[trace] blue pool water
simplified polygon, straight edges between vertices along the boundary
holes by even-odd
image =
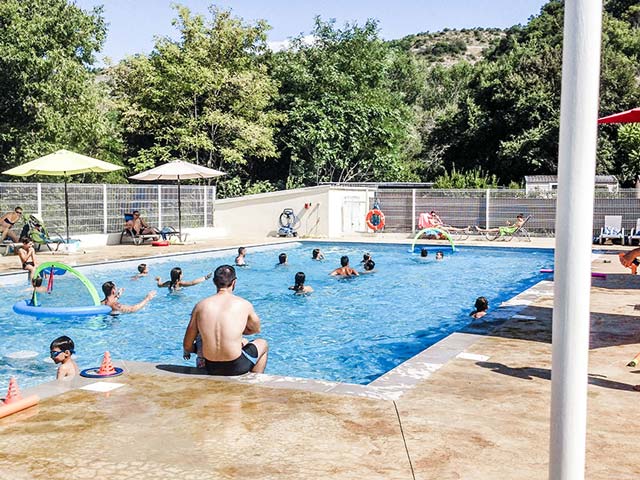
[[[541,280],[540,268],[553,266],[552,250],[464,247],[452,254],[448,247],[430,247],[426,262],[408,253],[408,245],[294,243],[264,250],[249,249],[247,259],[250,268],[239,269],[236,293],[252,302],[262,321],[261,337],[267,338],[271,348],[266,373],[366,384],[468,323],[475,298],[482,295],[488,298],[492,308]],[[0,389],[13,374],[23,388],[55,378],[55,366],[47,360],[50,341],[60,335],[68,335],[75,341],[77,361],[81,369],[99,365],[103,352],[109,350],[113,358],[190,365],[195,362],[182,360],[182,338],[193,306],[200,299],[215,292],[211,281],[171,294],[155,286],[155,275],[167,280],[171,267],[181,266],[186,280],[203,275],[223,263],[233,263],[235,252],[223,252],[148,260],[150,276],[136,281],[130,279],[136,270],[134,263],[89,267],[83,271],[98,289],[104,281],[113,280],[125,289],[122,303],[136,303],[150,290],[158,290],[158,296],[141,312],[113,317],[98,317],[66,319],[38,319],[14,314],[10,308],[15,301],[29,296],[26,284],[6,286],[0,290]],[[79,283],[68,275],[55,277],[53,296],[43,295],[43,303],[63,305],[88,304],[89,297]],[[364,252],[370,252],[376,263],[376,273],[350,279],[338,279],[327,274],[339,264],[340,256],[346,254],[357,269]],[[297,271],[304,271],[315,293],[299,297],[287,289]],[[11,359],[11,353],[23,350],[39,352],[36,358],[24,360]],[[311,250],[320,247],[327,258],[324,262],[311,261]],[[281,250],[289,255],[289,266],[275,267]],[[445,251],[445,261],[435,262],[435,250]]]

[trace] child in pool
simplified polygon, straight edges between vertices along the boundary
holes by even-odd
[[[475,304],[475,310],[469,314],[475,319],[479,319],[486,315],[489,305],[488,301],[485,297],[481,296],[476,299]]]
[[[313,287],[306,285],[304,285],[306,278],[305,274],[302,272],[298,272],[295,276],[295,285],[288,288],[293,291],[297,294],[302,294],[309,293],[313,292]]]
[[[191,281],[186,281],[182,280],[182,271],[180,267],[176,267],[171,270],[170,275],[170,280],[163,282],[161,281],[161,277],[156,277],[157,285],[159,287],[168,287],[170,291],[175,291],[179,290],[183,287],[187,287],[199,284],[211,278],[213,273],[211,272],[204,276]]]
[[[315,260],[320,261],[325,259],[324,255],[323,254],[319,248],[315,248],[312,252],[312,259]]]
[[[370,259],[366,261],[363,266],[364,270],[362,273],[365,274],[370,273],[374,273],[375,263],[372,259]]]
[[[244,247],[239,247],[238,250],[238,254],[235,259],[235,265],[238,266],[247,266],[245,259],[246,255],[246,248]]]
[[[278,258],[279,262],[276,266],[286,266],[288,265],[287,258],[287,254],[285,253],[281,253]]]
[[[137,269],[139,273],[132,277],[132,280],[137,280],[148,275],[149,271],[147,265],[148,264],[143,263],[138,265]]]
[[[56,376],[56,380],[65,379],[71,379],[76,376],[79,372],[78,366],[72,358],[74,351],[74,343],[72,339],[67,336],[62,336],[55,339],[50,346],[50,356],[53,360],[55,364],[59,364]]]
[[[442,251],[438,251],[437,253],[436,251],[435,259],[438,261],[440,261],[444,259],[444,253]]]

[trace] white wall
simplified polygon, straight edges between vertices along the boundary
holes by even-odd
[[[276,236],[279,226],[278,221],[280,215],[285,208],[292,208],[300,220],[298,231],[298,236],[328,237],[328,217],[329,213],[328,194],[330,187],[325,186],[290,190],[225,199],[216,201],[214,219],[215,226],[224,229],[232,236]]]
[[[367,197],[372,194],[366,189],[348,189],[326,186],[305,188],[267,193],[221,200],[217,200],[214,218],[215,226],[224,229],[232,236],[277,236],[278,220],[281,213],[285,208],[292,208],[301,221],[297,232],[300,237],[340,237],[343,233],[343,208],[346,197],[361,199],[363,210],[361,214],[363,221],[366,214]]]

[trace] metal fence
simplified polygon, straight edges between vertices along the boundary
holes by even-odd
[[[70,235],[87,234],[114,233],[122,231],[124,224],[124,214],[139,209],[143,218],[151,225],[159,227],[168,226],[178,227],[178,214],[177,185],[134,185],[94,184],[68,184]],[[26,216],[36,213],[41,216],[48,228],[63,233],[65,224],[64,183],[0,183],[0,212],[5,213],[12,210],[17,206],[22,206]],[[182,228],[208,227],[213,226],[216,191],[215,186],[181,185]]]
[[[542,236],[553,235],[555,230],[556,192],[533,192],[527,195],[525,190],[449,190],[427,189],[377,189],[375,196],[385,214],[385,230],[394,232],[416,232],[419,213],[435,210],[445,223],[460,227],[477,225],[483,228],[490,228],[505,225],[507,220],[513,222],[517,214],[532,215],[526,227],[531,233]],[[635,228],[637,219],[640,219],[640,190],[626,189],[614,193],[597,190],[594,205],[594,235],[598,234],[603,224],[605,215],[622,215],[623,225],[626,231]],[[373,206],[373,198],[369,207]]]

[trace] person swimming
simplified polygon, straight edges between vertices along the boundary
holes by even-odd
[[[366,264],[367,261],[371,260],[371,254],[367,252],[363,254],[363,258],[360,263],[365,264]]]
[[[288,265],[287,260],[287,254],[285,253],[280,253],[278,258],[279,262],[276,266],[286,266]]]
[[[443,260],[444,258],[444,253],[441,251],[437,251],[435,257],[436,260],[439,261]]]
[[[312,259],[315,260],[320,261],[325,259],[324,255],[323,254],[319,248],[315,248],[312,252]]]
[[[156,277],[157,285],[159,287],[168,287],[169,291],[172,292],[180,290],[181,288],[196,285],[205,281],[212,277],[212,271],[206,275],[191,281],[186,281],[182,280],[182,269],[179,267],[174,267],[170,272],[170,280],[162,282],[160,277]]]
[[[295,284],[288,289],[293,290],[297,294],[302,294],[309,293],[313,292],[313,288],[309,286],[304,284],[306,279],[304,272],[297,272],[294,280]]]
[[[420,257],[423,258],[427,258],[428,256],[428,249],[426,248],[422,248],[420,252]]]
[[[246,255],[246,248],[244,247],[239,247],[238,250],[238,254],[235,259],[235,265],[238,266],[247,266],[245,259]]]
[[[358,272],[349,266],[349,257],[345,255],[341,257],[340,264],[341,262],[341,267],[337,268],[328,275],[335,276],[343,276],[347,277],[352,276],[359,276]]]
[[[481,296],[476,299],[475,304],[475,310],[470,313],[470,316],[476,319],[481,318],[487,314],[488,306],[489,308],[489,303],[486,297]]]
[[[375,262],[371,259],[369,259],[363,264],[364,272],[362,273],[373,273],[374,271],[375,266]]]

